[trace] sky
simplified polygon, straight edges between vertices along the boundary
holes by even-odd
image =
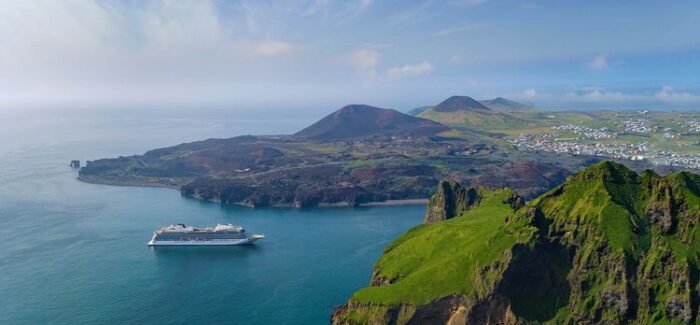
[[[337,1],[329,0],[292,1],[256,0],[142,0],[0,0],[0,110],[27,107],[214,107],[269,110],[334,109],[353,102],[403,110],[435,104],[452,95],[467,95],[481,100],[501,96],[553,109],[691,109],[700,107],[700,1],[594,1],[406,0],[394,1],[362,0]]]

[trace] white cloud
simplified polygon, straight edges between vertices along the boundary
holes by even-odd
[[[586,62],[586,66],[594,70],[601,70],[606,68],[608,64],[608,55],[606,54],[601,54],[596,56],[590,60]]]
[[[534,89],[528,89],[524,91],[523,90],[522,97],[527,98],[536,98],[538,95],[537,91]]]
[[[649,99],[642,95],[630,94],[614,91],[608,91],[597,89],[590,90],[570,92],[565,95],[564,99],[569,101],[583,103],[618,103],[641,102]]]
[[[432,35],[437,36],[443,36],[462,32],[466,31],[471,30],[479,26],[479,24],[475,23],[463,23],[465,24],[461,24],[444,29],[437,31]]]
[[[394,14],[388,17],[388,20],[391,24],[398,25],[406,23],[415,24],[427,20],[436,16],[437,14],[433,7],[434,0],[426,0],[417,5]]]
[[[543,6],[539,4],[529,3],[523,3],[520,7],[521,9],[528,10],[537,10],[543,8]]]
[[[368,72],[373,71],[377,67],[380,62],[382,58],[382,54],[378,51],[370,49],[364,48],[355,50],[343,56],[343,61],[349,64],[359,70],[364,72]]]
[[[608,91],[597,89],[575,92],[571,92],[565,95],[563,99],[577,102],[592,103],[643,103],[660,102],[674,104],[683,104],[700,103],[700,96],[686,92],[679,92],[675,91],[669,86],[663,86],[659,91],[653,94],[635,94],[616,91]]]
[[[416,64],[411,64],[395,67],[388,70],[388,75],[393,78],[400,78],[406,76],[417,76],[430,74],[434,69],[433,65],[427,62],[423,62]]]
[[[167,100],[172,101],[185,100],[190,101],[249,96],[243,87],[236,90],[223,90],[234,81],[252,87],[254,83],[276,75],[280,71],[274,64],[280,56],[291,59],[303,46],[269,36],[261,37],[254,33],[243,33],[245,21],[222,21],[213,1],[180,1],[154,0],[136,4],[121,2],[99,2],[76,0],[55,1],[38,0],[34,1],[3,1],[0,13],[0,43],[4,45],[0,55],[0,105],[72,102],[104,103],[119,100],[135,102]]]
[[[633,93],[617,91],[610,91],[593,87],[564,93],[543,93],[539,92],[534,89],[528,89],[519,93],[515,93],[505,96],[523,100],[536,100],[539,102],[546,102],[564,106],[574,104],[603,105],[607,105],[613,108],[617,105],[621,107],[630,107],[630,105],[651,105],[655,103],[683,105],[692,104],[700,104],[700,96],[692,93],[675,91],[669,86],[665,86],[655,93]]]
[[[497,96],[501,96],[514,99],[528,102],[544,100],[549,100],[553,98],[552,94],[538,92],[535,88],[529,88],[531,89],[526,89],[522,91],[513,93],[500,94]],[[495,97],[494,95],[490,97]]]
[[[299,48],[295,45],[287,42],[278,41],[266,40],[257,43],[253,48],[253,53],[263,56],[278,56],[291,54],[295,52]]]
[[[453,64],[459,64],[463,62],[464,60],[464,55],[462,54],[455,54],[449,58],[449,62]]]
[[[653,97],[657,100],[668,103],[679,104],[700,103],[700,95],[696,95],[686,92],[679,92],[673,91],[672,87],[668,86],[663,86],[660,91],[656,93]]]
[[[490,1],[491,0],[453,0],[449,2],[454,5],[469,7],[481,5]]]

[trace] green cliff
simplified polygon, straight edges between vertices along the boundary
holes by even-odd
[[[638,174],[619,164],[604,161],[571,177],[563,184],[526,204],[510,189],[466,189],[455,183],[441,183],[429,206],[425,223],[410,230],[391,243],[377,262],[370,286],[356,292],[347,304],[338,308],[332,320],[336,324],[677,324],[696,323],[698,306],[698,262],[700,239],[697,225],[700,220],[700,176],[687,173],[676,173],[662,177],[650,171]]]

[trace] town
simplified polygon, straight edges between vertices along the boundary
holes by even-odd
[[[658,149],[653,137],[658,131],[663,141],[672,141],[677,140],[684,136],[700,133],[700,122],[693,120],[680,123],[682,133],[676,132],[671,128],[663,128],[651,124],[645,119],[632,119],[618,123],[619,131],[604,127],[599,129],[570,123],[552,126],[552,131],[543,133],[523,133],[516,137],[506,139],[507,143],[522,151],[547,152],[580,156],[592,156],[623,160],[644,160],[655,166],[670,166],[691,169],[700,169],[700,154],[686,151],[680,152]],[[629,140],[625,137],[630,134]],[[639,141],[640,137],[644,141]]]

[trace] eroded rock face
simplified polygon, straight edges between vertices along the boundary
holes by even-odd
[[[482,198],[484,187],[466,187],[457,182],[451,181],[441,181],[438,185],[435,193],[430,200],[423,223],[429,224],[450,219],[463,213],[479,203]],[[514,191],[511,196],[505,202],[515,209],[517,209],[525,205],[525,201]]]
[[[416,306],[409,304],[394,306],[375,314],[376,318],[368,320],[363,324],[393,324],[416,325],[444,324],[451,325],[515,325],[519,324],[517,317],[512,311],[509,299],[500,295],[494,295],[483,300],[477,301],[470,300],[463,296],[452,296],[437,300],[428,304]],[[357,324],[352,320],[345,318],[349,310],[373,309],[372,305],[349,304],[338,308],[331,319],[332,324],[344,325]]]
[[[479,202],[481,197],[477,188],[466,188],[457,182],[449,181],[441,181],[438,185],[436,193],[432,196],[425,216],[424,223],[432,223],[446,220],[454,217],[464,212]]]
[[[673,191],[670,185],[665,181],[660,181],[655,184],[654,193],[652,197],[652,202],[647,207],[646,212],[648,217],[651,222],[658,225],[664,234],[669,234],[674,230],[677,223],[677,218],[675,215],[675,205]]]
[[[517,316],[513,312],[511,308],[511,303],[509,299],[500,295],[496,295],[484,301],[473,306],[466,314],[466,318],[462,319],[459,313],[455,312],[450,320],[455,322],[449,324],[459,325],[472,324],[501,325],[514,325],[518,324]]]

